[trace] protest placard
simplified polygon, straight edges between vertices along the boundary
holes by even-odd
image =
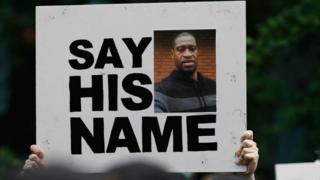
[[[245,167],[235,165],[235,152],[240,146],[240,137],[246,128],[246,62],[245,1],[228,2],[168,3],[98,5],[60,6],[40,6],[36,8],[36,93],[37,141],[46,155],[45,163],[49,163],[59,158],[65,161],[70,167],[74,167],[84,172],[99,172],[107,168],[127,161],[138,160],[152,161],[167,167],[170,172],[209,172],[244,171]]]

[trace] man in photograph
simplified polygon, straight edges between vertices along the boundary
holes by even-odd
[[[171,57],[174,62],[176,67],[169,76],[162,80],[155,88],[155,94],[154,98],[155,112],[216,112],[216,82],[205,77],[198,71],[198,48],[195,36],[187,32],[182,32],[175,36],[172,41]]]

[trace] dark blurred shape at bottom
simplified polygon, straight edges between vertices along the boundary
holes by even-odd
[[[178,173],[169,173],[160,167],[150,164],[139,162],[131,163],[115,167],[103,173],[76,173],[61,165],[58,165],[37,170],[27,173],[22,176],[16,173],[13,173],[7,176],[4,180],[142,180],[146,179],[151,180],[187,180],[182,174]]]

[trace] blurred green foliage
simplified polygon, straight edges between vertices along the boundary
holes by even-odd
[[[286,9],[275,16],[270,18],[258,28],[258,34],[256,38],[252,38],[248,37],[247,69],[249,121],[256,133],[257,140],[261,149],[260,154],[261,155],[260,164],[264,167],[272,167],[274,163],[285,162],[314,161],[313,151],[320,148],[320,51],[320,4],[318,0],[305,0],[294,6]]]
[[[14,169],[19,169],[21,168],[21,164],[20,159],[18,159],[16,155],[12,153],[10,149],[6,147],[1,147],[0,145],[0,179],[9,171],[13,170]]]

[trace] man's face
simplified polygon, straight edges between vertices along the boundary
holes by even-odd
[[[197,46],[196,41],[194,37],[190,35],[184,35],[186,36],[181,36],[177,38],[176,38],[173,49],[172,50],[172,57],[175,62],[176,68],[184,72],[192,73],[196,71],[197,67]]]

